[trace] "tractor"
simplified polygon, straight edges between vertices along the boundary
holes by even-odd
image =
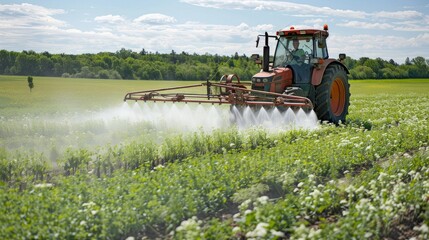
[[[327,25],[322,29],[296,29],[292,26],[288,29],[277,31],[277,35],[270,35],[266,32],[262,35],[258,35],[256,44],[258,48],[260,37],[265,38],[262,60],[257,53],[251,57],[256,63],[261,65],[261,71],[255,74],[251,79],[251,83],[240,82],[239,78],[236,74],[223,75],[219,82],[206,81],[199,84],[127,93],[123,101],[132,100],[174,102],[190,102],[220,104],[230,104],[241,109],[248,106],[252,108],[271,108],[275,107],[283,111],[289,108],[296,109],[301,108],[307,111],[314,110],[319,120],[335,123],[345,122],[348,111],[350,94],[349,90],[348,75],[349,71],[343,63],[346,54],[339,54],[339,59],[329,58],[326,40],[329,35]],[[179,89],[193,88],[195,87],[206,87],[206,94],[171,92]],[[276,39],[277,44],[272,61],[270,61],[270,51],[269,42],[270,38]]]

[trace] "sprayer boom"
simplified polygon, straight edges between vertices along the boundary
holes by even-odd
[[[250,106],[258,106],[291,107],[298,107],[312,110],[313,108],[312,102],[307,98],[298,96],[262,91],[249,89],[242,83],[223,82],[215,83],[208,81],[203,83],[176,87],[164,88],[127,93],[124,98],[124,101],[131,100],[139,101],[168,102],[200,103],[221,104],[228,104]],[[199,88],[206,88],[206,94],[192,93],[178,93],[172,91],[182,89]],[[203,89],[199,92],[204,92]]]

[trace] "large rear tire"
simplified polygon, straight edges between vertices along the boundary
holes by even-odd
[[[324,74],[321,84],[316,87],[315,102],[315,111],[317,115],[319,120],[331,122],[337,124],[340,122],[345,123],[348,112],[350,93],[349,89],[350,87],[348,80],[347,74],[343,67],[339,65],[332,65],[327,67]]]

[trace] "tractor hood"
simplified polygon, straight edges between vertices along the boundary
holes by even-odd
[[[256,74],[252,78],[252,89],[257,90],[263,91],[267,91],[279,93],[283,93],[286,87],[292,85],[293,74],[291,69],[287,68],[276,68],[268,72],[262,71]]]

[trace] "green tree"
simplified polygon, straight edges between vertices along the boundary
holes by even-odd
[[[405,60],[405,65],[411,65],[411,62],[408,56]]]
[[[350,73],[353,79],[372,79],[376,77],[376,75],[372,69],[370,67],[366,66],[357,66],[357,67],[351,70],[350,69]]]
[[[382,73],[380,71],[380,67],[381,69],[380,63],[376,60],[372,59],[368,59],[364,62],[363,66],[365,66],[371,68],[374,73],[374,77],[372,78],[381,78]]]
[[[44,55],[41,55],[39,59],[40,65],[40,74],[43,76],[54,76],[54,64],[52,60]]]
[[[33,77],[32,76],[28,76],[27,78],[28,84],[30,91],[31,93],[33,88],[34,88]]]
[[[11,61],[9,52],[5,50],[0,50],[0,74],[4,74],[5,72],[7,75],[6,68],[9,72],[9,70],[12,66],[13,65]]]
[[[24,53],[19,54],[17,58],[16,57],[15,65],[17,73],[17,74],[26,75],[31,75],[29,74],[35,75],[39,75],[40,73],[40,62],[37,55],[29,54],[26,53],[26,52],[22,52]]]

